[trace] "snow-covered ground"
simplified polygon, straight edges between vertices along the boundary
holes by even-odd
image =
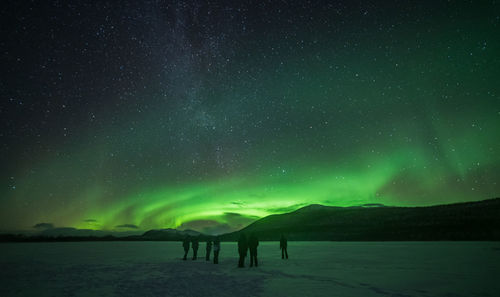
[[[248,267],[237,268],[236,243],[223,243],[218,266],[205,261],[205,243],[200,243],[199,260],[182,261],[183,250],[181,242],[80,242],[76,243],[22,243],[0,244],[0,296],[201,296],[357,296],[499,296],[500,288],[500,242],[289,242],[289,261],[282,260],[278,242],[261,242],[259,249],[259,268]]]

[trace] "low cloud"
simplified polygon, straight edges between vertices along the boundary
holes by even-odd
[[[260,217],[243,215],[238,213],[230,212],[226,212],[215,220],[211,219],[199,220],[194,220],[185,222],[178,227],[179,230],[191,229],[202,233],[211,235],[215,235],[233,232],[241,229],[247,226],[259,218]]]
[[[95,223],[98,221],[95,219],[86,219],[82,221],[90,223]]]
[[[224,215],[226,217],[234,217],[232,218],[242,217],[242,215],[238,213],[230,212],[225,212]]]
[[[188,229],[197,231],[205,234],[214,235],[226,233],[230,232],[235,231],[232,227],[225,223],[221,223],[215,220],[194,220],[183,223],[176,229],[182,230],[186,230]]]
[[[227,212],[222,216],[222,221],[226,224],[232,229],[230,232],[239,230],[247,226],[260,218],[260,217],[256,216],[239,214],[240,213]]]
[[[54,225],[51,223],[38,223],[34,225],[33,228],[38,229],[50,229],[54,228]]]
[[[117,228],[123,228],[134,229],[138,229],[138,226],[137,226],[133,224],[121,224],[123,225],[118,225],[114,227]]]
[[[296,210],[305,206],[310,205],[307,203],[300,203],[296,204],[282,207],[268,208],[264,209],[267,211],[273,213],[285,213],[292,212]]]
[[[245,203],[238,201],[232,201],[231,204],[238,206],[244,206],[245,204]]]
[[[210,226],[216,225],[220,223],[215,220],[194,220],[186,222],[185,222],[180,225],[177,229],[182,230],[190,229],[193,230],[200,231]]]
[[[236,229],[229,225],[225,223],[221,223],[216,225],[207,227],[202,230],[202,233],[210,235],[217,235],[234,232],[234,231],[238,231]]]
[[[385,205],[380,203],[366,203],[368,204],[363,204],[360,206],[365,207],[385,207]]]

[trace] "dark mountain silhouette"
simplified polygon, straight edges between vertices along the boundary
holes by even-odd
[[[399,241],[440,240],[500,240],[500,198],[481,201],[424,207],[391,207],[380,205],[368,205],[357,207],[334,207],[319,205],[310,205],[289,213],[265,217],[253,223],[239,231],[220,236],[223,240],[230,241],[236,240],[242,232],[248,234],[256,232],[261,240],[279,240],[281,233],[287,234],[290,240],[324,240],[347,241]]]
[[[224,241],[236,241],[242,232],[249,234],[255,232],[261,240],[269,240],[278,241],[282,233],[286,234],[289,240],[356,241],[426,241],[449,240],[500,240],[500,198],[480,201],[423,207],[392,207],[379,204],[369,204],[351,207],[336,207],[313,204],[289,213],[267,216],[238,231],[219,236]],[[200,241],[207,240],[209,236],[193,230],[160,229],[147,231],[141,235],[117,236],[102,231],[70,228],[51,228],[34,235],[12,234],[0,234],[0,242],[47,241],[181,241],[186,235],[193,236],[199,236]]]
[[[52,242],[69,241],[181,241],[186,236],[198,236],[200,241],[206,240],[210,237],[194,230],[158,229],[150,230],[142,234],[138,235],[133,232],[112,232],[96,230],[69,228],[54,228],[52,229],[48,229],[41,232],[29,234],[0,234],[0,242],[43,242],[48,241]]]

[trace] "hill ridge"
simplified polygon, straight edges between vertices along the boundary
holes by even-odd
[[[464,202],[427,206],[419,206],[399,207],[395,206],[373,207],[350,207],[328,206],[317,204],[305,206],[289,213],[271,215],[258,220],[238,231],[222,235],[223,240],[236,240],[240,233],[257,233],[262,240],[278,240],[281,233],[288,234],[291,240],[358,240],[362,241],[413,240],[500,240],[500,198],[494,198],[478,201]]]

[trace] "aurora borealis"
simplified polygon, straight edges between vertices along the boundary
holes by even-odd
[[[341,206],[375,203],[399,206],[429,205],[491,198],[500,196],[500,4],[493,1],[466,3],[462,1],[341,1],[140,1],[116,2],[43,1],[39,3],[10,1],[1,8],[0,153],[0,230],[25,230],[40,222],[85,229],[116,230],[136,225],[138,230],[158,228],[188,228],[211,233],[229,232],[269,214],[287,212],[312,203]]]

